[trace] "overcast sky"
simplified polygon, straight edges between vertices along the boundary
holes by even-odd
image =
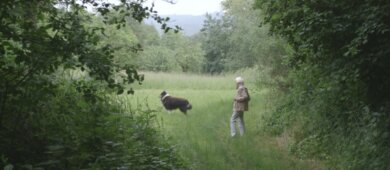
[[[173,0],[177,3],[173,4],[169,3],[164,1],[165,0],[149,0],[148,3],[151,4],[151,2],[155,1],[155,10],[157,10],[159,14],[165,15],[168,14],[190,15],[203,15],[206,13],[220,12],[221,10],[221,2],[224,0]]]
[[[207,13],[209,13],[222,12],[221,3],[224,0],[147,0],[144,5],[151,6],[151,5],[153,1],[155,5],[154,9],[161,15],[171,15],[175,14],[180,15],[203,15]],[[120,0],[104,0],[102,1],[118,4]],[[176,2],[173,4],[165,1],[171,1]]]

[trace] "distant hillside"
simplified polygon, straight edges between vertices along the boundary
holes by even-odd
[[[170,19],[169,23],[167,24],[172,27],[173,27],[176,25],[180,26],[183,30],[182,31],[185,35],[190,36],[191,36],[199,32],[203,25],[203,21],[205,20],[205,15],[162,15],[162,17],[169,17]],[[162,26],[155,21],[151,19],[148,19],[144,21],[147,24],[154,25],[157,30],[161,33],[163,31],[159,28]]]

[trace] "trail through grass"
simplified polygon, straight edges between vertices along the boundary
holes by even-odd
[[[318,169],[318,166],[310,162],[297,160],[287,153],[286,149],[277,145],[275,137],[270,137],[261,132],[261,115],[266,111],[268,102],[264,99],[264,95],[268,91],[250,89],[251,95],[250,110],[244,114],[247,132],[244,137],[230,138],[229,120],[232,113],[232,99],[235,93],[234,75],[214,77],[208,76],[153,73],[146,73],[146,79],[143,86],[136,87],[136,94],[133,96],[127,96],[127,101],[131,102],[131,106],[144,106],[146,102],[149,108],[157,111],[158,121],[162,131],[170,140],[170,142],[178,147],[178,151],[183,158],[189,163],[191,169],[196,169],[203,170],[208,169],[241,170],[262,169],[266,170],[275,169]],[[169,112],[164,110],[158,97],[162,90],[166,89],[173,96],[178,96],[187,98],[193,104],[193,109],[189,111],[187,117],[178,111]],[[254,85],[247,84],[249,87]]]

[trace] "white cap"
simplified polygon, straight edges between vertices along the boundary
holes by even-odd
[[[244,81],[245,80],[241,77],[236,77],[235,79],[236,83],[243,83]]]

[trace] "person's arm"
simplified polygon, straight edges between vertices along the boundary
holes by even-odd
[[[248,98],[248,94],[246,93],[245,88],[239,88],[237,93],[239,94],[235,97],[235,98],[234,100],[239,102],[243,102],[244,101]]]

